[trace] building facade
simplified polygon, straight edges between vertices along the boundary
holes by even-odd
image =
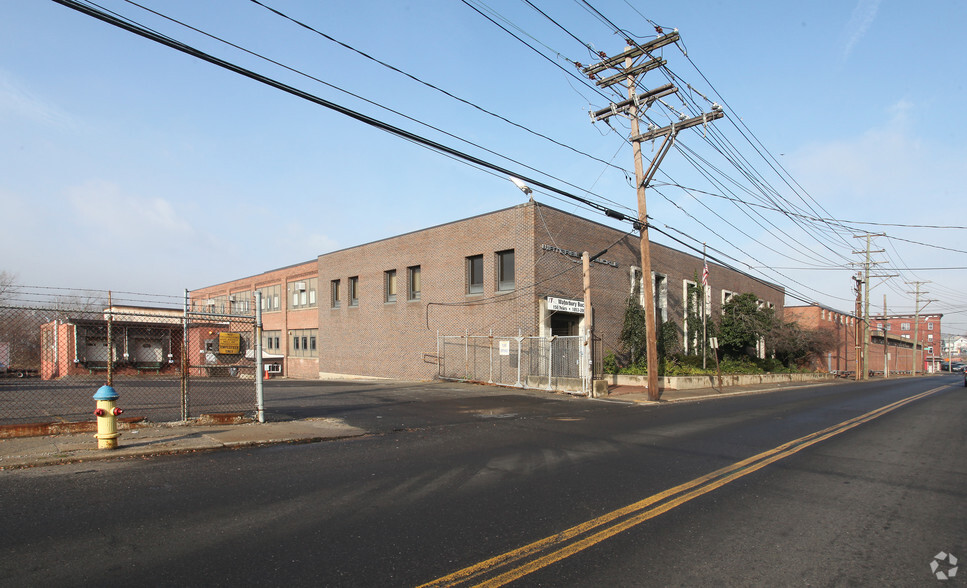
[[[265,352],[277,354],[286,376],[322,378],[362,376],[425,380],[437,376],[437,335],[553,336],[578,335],[586,329],[581,252],[602,253],[590,267],[590,294],[595,334],[602,339],[605,353],[620,350],[619,337],[629,296],[641,290],[639,237],[532,201],[525,204],[325,254],[317,260],[190,292],[192,304],[229,308],[232,302],[262,291]],[[687,330],[688,301],[702,277],[703,259],[652,242],[653,287],[657,319],[677,324],[681,341]],[[781,315],[784,289],[716,264],[709,264],[709,287],[706,292],[705,309],[714,317],[731,295],[751,292]]]
[[[895,336],[910,340],[916,338],[921,346],[926,360],[932,357],[940,357],[942,353],[941,324],[942,314],[927,314],[923,315],[883,315],[870,317],[871,328],[878,330],[883,330]]]
[[[815,358],[810,368],[831,373],[854,374],[863,369],[863,339],[862,319],[818,304],[785,307],[785,319],[794,322],[807,329],[826,329],[832,333],[837,345],[822,358]],[[930,371],[929,357],[917,359],[915,355],[915,346],[912,337],[900,337],[887,323],[874,317],[871,321],[870,342],[867,348],[867,369],[876,374],[911,373],[916,363],[918,372]],[[918,351],[924,356],[926,348],[922,346]]]

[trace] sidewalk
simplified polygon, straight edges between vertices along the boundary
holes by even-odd
[[[92,460],[192,452],[280,443],[308,442],[365,435],[366,431],[344,424],[339,419],[321,418],[280,422],[221,425],[201,425],[178,423],[135,425],[120,430],[119,447],[113,450],[98,450],[96,440],[92,432],[0,439],[0,470],[22,467],[52,465]]]
[[[733,396],[766,393],[803,387],[809,387],[833,385],[848,382],[842,379],[819,382],[803,382],[772,384],[761,384],[742,386],[729,386],[722,388],[701,388],[686,390],[662,390],[658,401],[651,401],[648,395],[647,387],[637,386],[610,386],[607,400],[630,402],[645,404],[656,404],[717,399]]]
[[[307,418],[277,422],[236,424],[162,423],[119,423],[119,448],[112,450],[98,450],[93,431],[24,437],[0,438],[0,470],[25,467],[53,465],[103,459],[184,453],[280,443],[302,443],[367,435],[365,430],[348,425],[336,418]],[[815,382],[778,385],[758,385],[726,388],[722,391],[712,388],[689,390],[664,390],[658,402],[650,401],[645,387],[613,386],[603,401],[659,405],[667,403],[719,399],[731,396],[763,393],[805,386],[816,386]]]

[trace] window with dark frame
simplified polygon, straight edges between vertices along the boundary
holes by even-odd
[[[397,302],[397,275],[396,270],[388,270],[384,272],[384,302],[389,303]]]
[[[497,272],[498,276],[497,291],[511,291],[515,289],[515,254],[514,250],[497,251]]]
[[[349,298],[349,307],[357,307],[359,303],[358,288],[358,277],[350,277],[349,279],[348,286],[349,290],[348,294]]]
[[[466,258],[467,272],[467,294],[478,294],[483,292],[483,255],[475,255]]]
[[[408,276],[408,288],[407,299],[411,301],[419,300],[421,296],[421,266],[412,266],[407,268]]]
[[[331,308],[340,308],[340,279],[336,279],[331,281]]]

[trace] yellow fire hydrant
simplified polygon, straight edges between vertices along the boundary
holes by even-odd
[[[113,387],[106,385],[101,387],[93,397],[97,402],[97,407],[94,413],[97,418],[97,433],[94,437],[98,439],[98,449],[114,449],[118,448],[117,416],[124,411],[116,406],[116,400],[120,397]]]

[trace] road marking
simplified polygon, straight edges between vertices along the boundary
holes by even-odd
[[[807,448],[939,391],[950,388],[944,385],[898,401],[814,433],[805,436],[700,477],[524,546],[473,565],[422,585],[418,588],[430,588],[469,585],[485,587],[499,587],[568,557],[685,503]]]

